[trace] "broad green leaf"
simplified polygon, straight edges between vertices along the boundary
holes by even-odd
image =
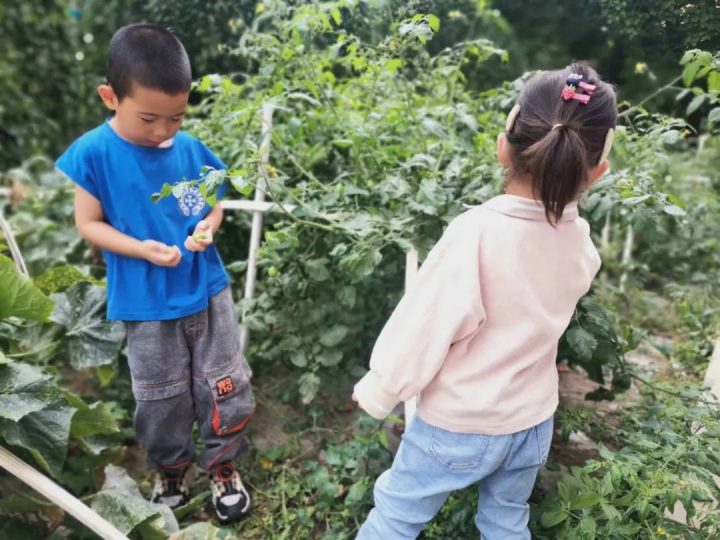
[[[79,282],[86,281],[97,283],[94,279],[85,275],[75,267],[70,265],[63,265],[50,268],[34,279],[34,283],[45,294],[51,294],[65,291],[71,286]]]
[[[52,320],[66,328],[66,334],[63,339],[67,346],[73,367],[80,369],[114,363],[125,336],[124,325],[117,321],[108,321],[105,316],[106,293],[104,288],[83,281],[71,287],[64,293],[59,293],[52,296],[58,304],[51,317]]]
[[[359,504],[363,499],[368,490],[368,485],[367,481],[361,480],[353,484],[348,491],[344,502],[345,506],[349,506]]]
[[[14,262],[4,255],[0,255],[0,301],[0,319],[11,317],[17,317],[22,319],[38,321],[46,321],[53,309],[54,303],[42,293],[40,289],[33,284],[31,280],[18,271]]]
[[[382,259],[382,255],[379,250],[370,248],[370,249],[353,250],[340,259],[340,265],[343,270],[350,273],[354,282],[359,282],[373,272]]]
[[[339,8],[338,7],[334,7],[331,11],[331,15],[335,24],[339,26],[340,25],[342,24],[342,16]]]
[[[97,402],[89,406],[85,404],[81,401],[82,405],[70,403],[79,408],[72,420],[71,429],[71,434],[76,437],[83,437],[116,433],[120,431],[115,420],[112,415],[108,405],[102,402]]]
[[[690,86],[695,79],[695,77],[700,68],[700,64],[697,62],[691,62],[686,64],[683,70],[683,81],[686,86]]]
[[[571,505],[573,509],[579,509],[588,508],[593,506],[597,504],[602,500],[602,496],[597,493],[588,492],[578,497],[571,499]]]
[[[669,204],[664,206],[664,212],[670,215],[675,216],[683,216],[686,214],[685,210],[677,205],[673,204]]]
[[[89,497],[88,501],[92,509],[97,512],[115,526],[119,530],[127,535],[134,531],[138,532],[143,539],[165,539],[167,535],[178,531],[179,527],[177,521],[168,506],[150,503],[143,496],[134,480],[128,476],[126,470],[113,465],[108,465],[105,469],[105,482],[101,491]]]
[[[711,124],[720,123],[720,107],[715,107],[717,108],[712,109],[709,114],[708,117],[708,122]]]
[[[565,510],[554,510],[543,512],[541,518],[541,523],[543,527],[547,528],[551,528],[561,523],[567,519],[568,515]]]
[[[566,336],[568,343],[574,352],[584,361],[588,361],[592,359],[595,350],[597,346],[597,341],[590,333],[583,329],[578,327],[573,327],[567,331]]]
[[[45,408],[25,415],[16,423],[4,419],[0,425],[0,431],[8,444],[25,448],[31,453],[36,461],[41,467],[55,476],[60,474],[67,455],[67,451],[71,422],[76,409],[69,407]]]
[[[219,529],[209,522],[196,523],[182,530],[173,536],[173,540],[235,540],[238,536],[237,531],[231,528],[227,528]]]
[[[339,364],[343,357],[342,351],[337,349],[333,350],[327,350],[317,355],[317,359],[320,364],[326,367],[333,367]]]
[[[329,347],[334,347],[340,343],[344,339],[347,334],[349,330],[346,326],[338,324],[331,327],[320,334],[320,341],[324,346]]]
[[[306,404],[310,403],[315,397],[319,388],[320,379],[314,372],[305,372],[299,379],[299,389],[301,398],[303,403]]]
[[[687,115],[692,115],[704,102],[706,98],[705,94],[699,94],[692,99],[687,108]]]
[[[330,273],[327,268],[326,264],[328,260],[323,258],[309,261],[305,265],[305,269],[308,275],[311,280],[320,282],[328,280],[330,277]]]
[[[26,415],[43,409],[59,402],[61,395],[51,378],[39,368],[26,364],[17,362],[0,366],[0,417],[16,422]]]
[[[720,93],[720,71],[712,71],[708,76],[708,91],[713,92]]]

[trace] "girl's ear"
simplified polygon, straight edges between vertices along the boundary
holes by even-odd
[[[588,171],[588,188],[594,185],[608,172],[609,168],[609,161],[606,159]]]
[[[498,161],[502,166],[509,167],[510,163],[510,153],[509,144],[505,133],[499,133],[497,140],[497,157]]]
[[[97,89],[99,95],[106,107],[111,110],[116,110],[118,106],[119,102],[115,93],[111,86],[108,84],[101,84]]]

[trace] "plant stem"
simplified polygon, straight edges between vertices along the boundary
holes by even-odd
[[[630,377],[644,384],[653,389],[684,400],[689,400],[694,401],[715,407],[718,407],[718,403],[713,401],[705,400],[698,397],[696,398],[684,395],[678,392],[672,391],[658,386],[645,379],[634,373],[630,373]]]
[[[8,358],[21,358],[35,355],[55,347],[59,342],[54,341],[49,344],[45,346],[38,349],[24,352],[20,353],[6,354],[5,356]]]
[[[639,108],[644,104],[666,90],[675,88],[677,88],[673,85],[682,79],[682,75],[678,76],[668,83],[655,91],[641,101],[637,104],[631,107],[618,115],[618,118],[622,118],[628,116],[630,112],[635,110]]]

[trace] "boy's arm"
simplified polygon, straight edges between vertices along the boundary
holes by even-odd
[[[146,260],[160,266],[175,266],[180,262],[181,256],[179,249],[175,246],[170,247],[160,242],[149,240],[142,241],[129,236],[119,231],[103,220],[104,216],[100,202],[91,194],[79,186],[76,185],[74,205],[76,226],[81,236],[93,244],[105,250],[126,256]]]

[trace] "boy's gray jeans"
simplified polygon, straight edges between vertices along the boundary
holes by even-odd
[[[192,438],[193,422],[197,420],[204,445],[199,461],[200,466],[208,470],[220,463],[234,459],[247,448],[242,433],[254,411],[255,406],[250,381],[252,373],[240,350],[240,335],[230,288],[227,287],[210,299],[208,309],[176,320],[128,322],[128,357],[131,374],[133,393],[136,399],[135,426],[139,442],[147,451],[149,464],[153,467],[168,470],[186,467],[194,457],[195,450]]]

